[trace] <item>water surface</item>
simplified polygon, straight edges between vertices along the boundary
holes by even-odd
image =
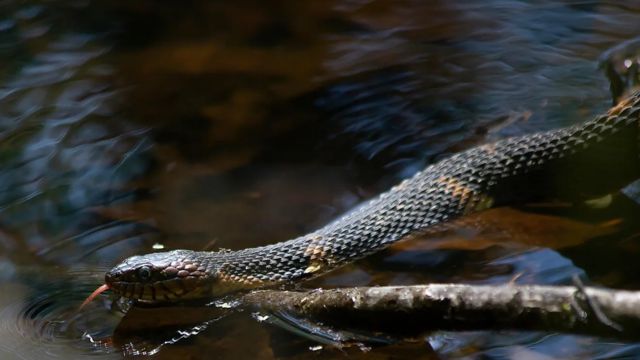
[[[505,358],[537,357],[600,358],[632,356],[639,345],[608,339],[548,333],[499,332],[435,333],[407,342],[339,351],[245,313],[230,313],[217,308],[134,308],[125,316],[106,295],[83,312],[76,307],[101,282],[104,272],[123,258],[160,249],[236,249],[278,242],[311,231],[430,163],[480,142],[582,122],[611,105],[610,83],[598,61],[605,51],[640,35],[640,8],[634,1],[361,1],[351,0],[288,2],[270,1],[216,2],[195,0],[179,3],[143,1],[121,4],[88,0],[31,2],[0,0],[0,333],[0,357],[17,359],[150,357],[162,359],[207,358],[282,358],[366,356]],[[314,281],[309,287],[455,282],[501,284],[517,278],[517,283],[568,284],[575,273],[594,285],[638,289],[638,205],[632,198],[618,194],[606,209],[500,209],[463,221],[431,238],[402,244]],[[615,70],[624,73],[638,55],[631,45],[613,55]]]

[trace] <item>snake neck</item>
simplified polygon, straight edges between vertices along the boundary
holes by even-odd
[[[345,216],[310,234],[288,241],[267,246],[217,254],[211,261],[217,270],[219,279],[242,288],[251,288],[297,281],[316,276],[375,252],[413,233],[448,220],[495,206],[558,197],[571,200],[608,193],[640,177],[638,118],[640,114],[640,95],[636,95],[607,113],[579,126],[507,139],[468,150],[430,166]]]

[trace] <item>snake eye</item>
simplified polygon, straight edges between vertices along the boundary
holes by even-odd
[[[138,269],[138,276],[141,281],[145,281],[150,279],[151,275],[151,269],[147,266],[143,266]]]

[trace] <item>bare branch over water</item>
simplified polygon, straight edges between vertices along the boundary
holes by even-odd
[[[269,312],[286,312],[319,321],[328,326],[365,329],[369,331],[383,331],[398,334],[413,334],[435,330],[474,330],[505,329],[553,331],[630,338],[640,335],[640,292],[576,286],[526,286],[504,285],[499,286],[448,284],[433,284],[410,286],[367,287],[304,291],[261,290],[246,294],[242,300],[246,306]]]

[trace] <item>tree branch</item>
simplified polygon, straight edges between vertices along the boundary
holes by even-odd
[[[381,331],[407,335],[421,333],[433,330],[470,330],[509,329],[554,331],[629,338],[640,335],[640,292],[613,290],[589,287],[553,286],[524,286],[504,285],[500,286],[445,284],[387,287],[363,287],[299,292],[293,291],[262,290],[249,293],[243,297],[243,304],[259,310],[271,312],[284,312],[321,322],[325,325],[351,329],[355,328],[370,331]]]

